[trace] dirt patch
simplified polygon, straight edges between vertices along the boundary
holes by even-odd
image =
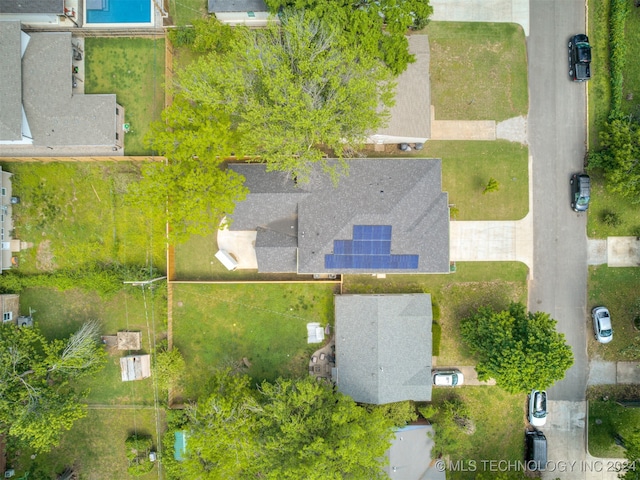
[[[51,240],[44,240],[38,245],[36,257],[36,268],[41,271],[49,272],[55,269],[56,265],[55,265],[53,252],[51,246]]]

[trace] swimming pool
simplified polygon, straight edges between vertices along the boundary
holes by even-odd
[[[85,0],[86,14],[86,23],[109,24],[150,24],[152,13],[152,0]]]

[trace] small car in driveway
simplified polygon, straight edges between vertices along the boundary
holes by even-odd
[[[592,309],[592,314],[595,337],[597,341],[604,344],[608,343],[612,340],[613,336],[611,317],[607,308],[603,306],[597,306]]]
[[[525,456],[526,466],[527,470],[534,471],[542,470],[546,468],[547,460],[547,441],[543,432],[536,430],[531,431],[526,431],[525,436],[526,441]]]
[[[571,208],[577,212],[583,212],[587,210],[589,206],[590,196],[590,177],[585,174],[573,174],[570,180],[571,192]]]
[[[569,53],[569,75],[573,81],[582,82],[590,79],[591,46],[590,46],[588,37],[584,34],[579,34],[571,37],[568,43]]]
[[[433,372],[433,386],[442,386],[453,387],[462,385],[464,382],[464,377],[462,373],[458,370],[442,370]]]
[[[532,426],[537,427],[543,426],[546,422],[548,412],[547,411],[547,393],[543,389],[542,391],[533,389],[529,397],[529,421]]]

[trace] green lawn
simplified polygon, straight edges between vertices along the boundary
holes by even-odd
[[[310,322],[333,323],[334,285],[286,284],[204,285],[174,284],[173,335],[174,344],[182,353],[187,363],[188,372],[183,394],[184,399],[197,399],[207,393],[207,373],[224,366],[244,369],[255,381],[272,380],[278,377],[296,377],[307,374],[310,356],[321,344],[307,344],[306,324]],[[252,365],[247,369],[241,365],[245,356]]]
[[[589,17],[589,37],[592,48],[591,79],[587,82],[588,90],[588,117],[589,149],[596,149],[599,143],[598,133],[602,128],[608,116],[610,108],[611,94],[609,74],[609,61],[608,40],[609,36],[608,21],[609,0],[590,0],[588,9]]]
[[[635,236],[640,235],[640,210],[637,204],[631,203],[629,198],[625,198],[618,194],[608,191],[604,184],[604,180],[601,172],[590,172],[592,183],[591,199],[588,216],[587,230],[589,238],[605,238],[609,236]],[[612,212],[617,213],[621,222],[619,226],[610,226],[604,223],[603,219],[606,212]]]
[[[102,299],[97,294],[74,290],[63,292],[46,288],[30,288],[23,291],[20,297],[20,308],[23,313],[27,313],[32,307],[37,325],[48,339],[66,338],[85,322],[91,320],[97,320],[101,323],[101,335],[114,335],[120,330],[142,331],[142,352],[149,353],[153,350],[150,343],[166,334],[166,295],[164,289],[155,290],[152,298],[147,291],[146,303],[138,287],[127,287],[127,291],[123,291],[108,299]],[[87,402],[91,404],[110,405],[154,405],[154,396],[152,378],[133,382],[121,382],[119,360],[127,351],[113,351],[108,357],[106,367],[94,378],[81,379],[78,389],[89,389]]]
[[[637,288],[640,283],[640,268],[627,267],[623,268],[611,268],[604,266],[591,266],[589,270],[587,316],[585,323],[590,338],[588,348],[591,357],[599,357],[605,360],[640,360],[640,337],[633,325],[633,318],[640,314],[640,295]],[[592,334],[593,328],[590,313],[592,308],[598,305],[604,305],[610,310],[614,332],[614,337],[611,343],[602,345],[596,342]],[[633,345],[638,345],[638,349],[629,349]]]
[[[630,9],[625,28],[625,36],[627,45],[624,74],[623,79],[623,96],[622,109],[623,113],[635,116],[637,118],[640,114],[640,86],[637,81],[640,77],[640,65],[638,61],[640,57],[640,16],[638,10],[634,5],[634,1],[629,0]]]
[[[80,479],[105,480],[136,478],[143,480],[159,479],[158,464],[146,475],[132,478],[127,472],[128,464],[124,442],[128,436],[134,433],[152,436],[154,449],[158,449],[158,441],[156,433],[156,417],[160,417],[160,425],[164,425],[164,412],[161,410],[139,409],[110,409],[100,410],[90,409],[87,417],[78,421],[64,437],[60,445],[49,453],[39,455],[32,462],[26,454],[19,456],[17,473],[21,473],[27,469],[31,472],[28,478],[40,480],[57,478],[54,473],[60,474],[68,466],[73,466]]]
[[[529,207],[528,182],[528,147],[519,144],[502,140],[492,141],[430,141],[425,144],[424,150],[415,153],[417,155],[432,158],[442,158],[443,172],[443,190],[449,193],[449,203],[454,205],[457,212],[454,218],[458,220],[517,220],[523,218],[528,212]],[[499,191],[482,194],[491,176],[499,182]]]
[[[172,25],[182,26],[185,25],[191,25],[195,19],[206,17],[207,13],[207,0],[169,0],[168,4],[169,14],[172,21]]]
[[[13,217],[16,237],[23,241],[34,243],[32,247],[20,253],[20,272],[32,273],[63,268],[72,269],[86,263],[101,262],[107,263],[114,262],[136,265],[152,265],[160,270],[165,270],[166,264],[164,226],[161,213],[154,218],[145,218],[138,210],[127,205],[123,198],[129,183],[138,179],[140,164],[125,162],[117,163],[10,163],[2,167],[15,174],[13,178],[13,193],[21,197],[21,203],[13,208]]]
[[[606,386],[590,387],[587,394],[589,408],[588,425],[588,449],[590,454],[596,457],[605,457],[624,458],[624,449],[613,441],[616,435],[620,435],[623,439],[636,432],[640,421],[640,408],[623,406],[618,403],[627,401],[638,402],[640,391],[637,385],[608,385]]]
[[[447,470],[447,479],[475,479],[481,472],[485,478],[494,478],[496,470],[492,471],[489,463],[482,463],[482,461],[500,460],[524,462],[524,439],[525,395],[511,395],[496,387],[478,386],[474,387],[467,386],[454,389],[433,389],[433,404],[438,405],[454,394],[470,407],[470,419],[474,422],[476,429],[474,433],[469,435],[461,431],[455,449],[447,453],[452,463],[467,466],[468,472]],[[512,479],[524,478],[520,472],[510,471],[507,478]],[[470,471],[471,461],[475,461],[475,471]]]
[[[457,264],[457,272],[447,275],[390,275],[385,279],[380,279],[367,275],[356,276],[352,275],[345,276],[343,288],[343,293],[430,293],[439,315],[438,323],[441,327],[440,354],[437,360],[437,365],[473,365],[475,362],[466,348],[461,342],[458,333],[460,321],[480,306],[489,305],[496,309],[503,309],[512,301],[520,301],[526,304],[527,294],[526,278],[528,269],[524,264],[516,262],[466,262]]]
[[[501,121],[509,118],[528,114],[527,60],[525,38],[521,27],[514,24],[482,23],[431,22],[424,31],[429,37],[431,55],[430,62],[430,76],[432,103],[435,107],[435,115],[437,120],[492,120]]]
[[[143,139],[152,121],[159,120],[164,104],[164,85],[165,49],[163,38],[146,39],[140,38],[94,38],[90,37],[85,39],[85,93],[108,94],[116,93],[117,102],[125,108],[125,121],[131,125],[131,131],[125,136],[125,155],[143,155],[153,153],[143,144]]]

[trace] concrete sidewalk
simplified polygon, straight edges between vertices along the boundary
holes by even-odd
[[[617,362],[597,360],[592,360],[590,363],[589,373],[587,383],[589,385],[626,384],[640,384],[640,362]]]
[[[523,29],[525,36],[529,36],[529,0],[431,0],[430,3],[434,10],[431,20],[436,21],[481,22],[515,23],[520,25]]]

